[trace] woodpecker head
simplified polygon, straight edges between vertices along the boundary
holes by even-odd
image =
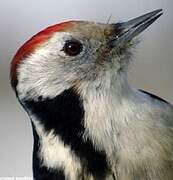
[[[96,177],[95,179],[104,179],[110,174],[112,175],[111,164],[111,155],[117,152],[117,147],[116,136],[118,137],[123,126],[119,125],[113,120],[117,119],[116,114],[124,114],[115,110],[120,101],[116,101],[130,92],[128,86],[126,79],[126,73],[128,64],[131,57],[131,50],[135,43],[134,38],[162,15],[162,10],[157,10],[126,22],[111,24],[106,24],[81,21],[71,21],[62,23],[49,27],[35,35],[20,48],[12,60],[11,69],[11,83],[19,100],[26,110],[32,120],[35,146],[33,156],[33,161],[34,179],[40,179],[47,169],[52,176],[52,169],[57,171],[54,179],[59,179],[57,174],[63,172],[68,179],[76,179],[83,174],[87,175],[78,179],[94,179],[89,177]]]
[[[77,89],[82,86],[83,82],[85,82],[89,84],[95,82],[105,76],[108,72],[115,77],[122,73],[126,72],[126,68],[129,62],[131,55],[131,49],[134,44],[133,38],[135,37],[156,20],[162,14],[161,10],[157,10],[126,22],[111,24],[105,24],[81,21],[71,21],[62,23],[49,27],[35,35],[20,48],[13,59],[11,66],[11,80],[12,86],[15,90],[20,100],[25,99],[33,99],[37,100],[41,97],[53,97],[59,94],[66,89],[73,87]]]

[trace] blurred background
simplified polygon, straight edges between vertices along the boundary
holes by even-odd
[[[32,0],[28,1],[20,0],[1,0],[0,3],[0,83],[0,177],[5,176],[32,176],[31,161],[32,163],[32,133],[29,118],[15,98],[15,94],[11,89],[9,81],[9,72],[10,62],[17,49],[31,36],[47,26],[66,20],[74,19],[79,20],[86,20],[103,22],[106,23],[111,15],[111,19],[110,22],[114,22],[126,20],[159,8],[164,8],[164,15],[158,20],[141,35],[141,42],[136,49],[136,53],[134,57],[134,61],[129,70],[129,78],[132,84],[137,88],[144,89],[164,98],[172,103],[173,103],[173,10],[173,0],[108,0],[104,1],[98,0],[65,0],[61,1],[53,0]]]

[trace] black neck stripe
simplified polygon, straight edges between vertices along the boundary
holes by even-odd
[[[85,131],[83,119],[84,119],[84,112],[83,103],[80,97],[73,89],[69,89],[64,91],[63,93],[52,99],[46,98],[48,99],[44,99],[37,101],[29,100],[25,101],[26,108],[31,110],[34,115],[39,118],[42,124],[43,124],[46,131],[49,131],[53,129],[56,134],[62,139],[65,144],[70,146],[73,152],[78,156],[81,161],[82,166],[85,172],[91,174],[95,177],[102,177],[102,178],[106,176],[108,170],[108,166],[105,153],[103,152],[97,151],[94,147],[92,143],[89,139],[84,141],[82,137]],[[39,141],[39,139],[35,137],[35,141]],[[36,152],[39,149],[35,149]]]

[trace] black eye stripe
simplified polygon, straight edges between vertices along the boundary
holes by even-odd
[[[79,54],[83,49],[83,47],[81,43],[82,42],[80,42],[76,40],[69,40],[67,41],[66,41],[64,45],[63,50],[65,53],[66,54],[69,56],[75,56]]]

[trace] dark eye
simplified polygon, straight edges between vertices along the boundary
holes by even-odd
[[[67,41],[64,46],[63,50],[67,55],[71,56],[75,56],[79,54],[82,50],[83,48],[82,44],[78,41],[76,40],[69,40],[71,41]]]

